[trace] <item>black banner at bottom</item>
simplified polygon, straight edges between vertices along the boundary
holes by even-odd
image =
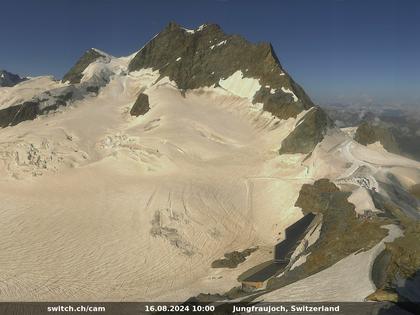
[[[218,314],[222,315],[239,314],[293,314],[300,315],[311,314],[316,315],[320,314],[343,315],[395,315],[420,314],[420,304],[406,303],[396,304],[384,302],[366,302],[354,303],[348,302],[338,303],[327,302],[325,303],[283,302],[273,303],[258,302],[245,303],[241,302],[235,303],[230,302],[204,303],[170,303],[126,302],[9,302],[0,303],[0,315],[33,315],[56,314],[71,315],[80,314],[125,315],[172,314]]]

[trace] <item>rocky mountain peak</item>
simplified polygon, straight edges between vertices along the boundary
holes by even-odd
[[[248,98],[252,103],[260,105],[263,110],[282,120],[296,117],[301,113],[307,110],[302,124],[297,124],[295,128],[283,142],[280,153],[310,153],[323,138],[331,124],[329,119],[322,109],[316,107],[314,111],[307,111],[315,107],[311,100],[302,89],[283,68],[271,44],[267,42],[251,43],[241,36],[226,34],[218,24],[204,24],[193,30],[185,28],[171,21],[167,26],[132,57],[126,58],[128,65],[121,66],[122,60],[112,63],[115,58],[97,49],[92,48],[86,51],[77,62],[64,76],[62,80],[71,84],[62,91],[58,91],[60,96],[72,95],[71,100],[93,92],[98,94],[99,88],[109,83],[110,77],[148,68],[159,72],[159,80],[166,77],[175,83],[182,94],[188,90],[209,87],[221,88],[237,96]],[[34,106],[38,109],[30,118],[44,112],[43,108],[54,109],[58,106],[63,106],[60,98],[58,105],[55,99],[44,106],[40,105],[44,99],[50,100],[50,97],[41,97],[34,100]],[[8,113],[3,125],[6,126],[26,119],[26,116],[21,119],[9,119],[13,113]],[[87,80],[85,74],[87,67],[100,59],[104,60],[104,65],[90,68]]]
[[[166,28],[141,49],[129,64],[129,71],[134,71],[146,68],[152,68],[159,71],[162,77],[167,76],[176,83],[181,90],[195,89],[206,86],[220,86],[226,88],[223,84],[226,80],[235,81],[250,79],[255,80],[258,89],[248,96],[255,103],[264,103],[264,109],[281,119],[295,117],[301,112],[314,106],[310,99],[303,90],[283,69],[270,43],[252,43],[238,35],[228,35],[216,24],[204,24],[194,30],[184,28],[172,21]]]
[[[252,102],[262,104],[263,109],[280,119],[296,118],[298,114],[313,107],[313,103],[302,88],[295,82],[283,68],[271,44],[266,42],[258,43],[252,43],[238,35],[225,34],[218,24],[204,24],[193,30],[187,29],[174,22],[171,22],[136,54],[128,66],[128,71],[135,71],[146,68],[151,68],[160,72],[160,78],[166,77],[175,82],[181,91],[212,86],[224,88],[236,95],[249,98]],[[322,140],[327,130],[332,124],[323,110],[317,107],[302,124],[297,126],[292,138],[287,138],[282,153],[308,153]],[[309,126],[310,132],[302,130]]]
[[[195,29],[194,30],[186,28],[183,27],[174,21],[172,21],[168,23],[168,24],[161,33],[167,31],[171,32],[172,31],[181,31],[186,32],[190,34],[196,34],[197,36],[197,33],[202,32],[206,33],[210,32],[217,33],[215,32],[223,33],[222,29],[221,28],[218,24],[212,23],[206,23],[201,25]]]
[[[62,82],[68,82],[73,84],[80,83],[83,76],[83,71],[93,62],[100,58],[105,58],[108,56],[99,50],[94,48],[91,48],[84,53],[77,62],[63,77]]]

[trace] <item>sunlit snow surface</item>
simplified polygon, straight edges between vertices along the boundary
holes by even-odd
[[[244,77],[242,71],[238,70],[229,77],[225,79],[220,79],[219,84],[220,86],[238,96],[247,98],[251,100],[254,96],[257,91],[261,88],[261,86],[258,79]]]
[[[302,211],[294,205],[302,185],[324,177],[337,181],[351,180],[358,166],[368,165],[379,172],[398,169],[397,175],[402,184],[417,181],[418,163],[383,151],[364,147],[353,142],[344,134],[329,134],[308,159],[302,154],[279,155],[278,150],[282,141],[308,111],[303,112],[296,117],[281,121],[262,109],[262,104],[252,104],[251,100],[261,86],[257,79],[245,77],[241,71],[219,81],[220,87],[208,87],[181,94],[173,81],[150,68],[128,73],[127,66],[134,55],[118,58],[108,56],[86,67],[82,81],[87,82],[96,76],[108,78],[109,83],[100,89],[98,95],[89,95],[56,112],[0,130],[0,287],[0,299],[7,301],[96,301],[185,300],[200,293],[222,293],[238,285],[237,277],[249,268],[271,259],[273,246],[286,227],[302,217]],[[47,77],[39,77],[21,83],[12,88],[0,88],[0,109],[25,99],[30,99],[38,93],[64,85]],[[379,247],[371,251],[350,256],[325,271],[325,279],[341,279],[344,265],[359,272],[357,286],[364,293],[373,291],[365,263],[372,260]],[[261,248],[235,269],[213,269],[210,264],[230,251],[247,249],[253,246]],[[133,117],[128,113],[140,92],[149,95],[150,111],[143,116]],[[322,290],[308,288],[305,293],[309,300],[321,296]],[[337,297],[359,300],[361,293],[337,293]],[[297,293],[302,284],[296,283]]]

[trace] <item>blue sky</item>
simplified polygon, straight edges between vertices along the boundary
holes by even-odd
[[[6,0],[1,2],[0,35],[0,68],[24,75],[54,74],[58,79],[67,71],[87,48],[96,47],[117,56],[127,55],[138,49],[170,21],[174,21],[192,29],[206,22],[219,23],[226,32],[241,34],[252,42],[267,41],[272,43],[282,64],[297,82],[301,84],[315,102],[320,103],[340,102],[345,103],[420,103],[420,0],[280,0],[267,1],[261,0],[184,0],[153,1],[127,0]]]

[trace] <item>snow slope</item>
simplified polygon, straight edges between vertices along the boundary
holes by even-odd
[[[48,90],[65,86],[65,85],[56,80],[51,76],[38,76],[30,79],[22,82],[12,87],[0,87],[0,109],[4,108],[27,101],[31,100],[35,96],[40,94]]]
[[[0,293],[0,301],[97,301],[184,300],[200,293],[222,293],[238,285],[237,276],[251,267],[271,259],[271,247],[283,237],[284,229],[302,216],[301,210],[294,205],[302,185],[327,176],[342,185],[346,181],[361,187],[358,171],[362,165],[378,172],[401,169],[404,183],[416,182],[410,170],[419,169],[419,163],[356,144],[342,133],[329,134],[308,158],[302,154],[278,154],[279,145],[306,113],[302,112],[294,119],[280,120],[249,100],[259,87],[259,82],[236,73],[220,82],[221,87],[210,87],[187,91],[183,96],[173,82],[150,68],[128,73],[127,66],[133,56],[118,58],[108,56],[89,65],[83,73],[82,83],[105,78],[109,82],[99,90],[99,95],[87,95],[52,113],[0,130]],[[367,252],[352,255],[321,273],[273,293],[272,298],[285,298],[292,288],[296,299],[305,293],[307,299],[322,299],[331,293],[334,299],[358,300],[372,289],[367,267],[383,243]],[[0,107],[6,107],[63,85],[49,78],[41,77],[22,82],[14,87],[0,89]],[[211,269],[211,263],[228,252],[254,247],[261,248],[235,269]],[[147,93],[151,109],[144,116],[132,117],[129,112],[139,93]],[[358,271],[357,284],[358,292],[347,292],[339,283],[345,270]],[[318,288],[319,277],[333,281],[336,294]],[[378,186],[374,175],[365,178],[370,188]],[[357,189],[353,194],[356,204],[359,199]],[[358,210],[368,207],[368,203],[358,205]],[[301,288],[312,285],[310,292]]]
[[[0,130],[1,160],[0,196],[2,200],[0,238],[0,289],[2,300],[135,300],[184,299],[202,292],[221,292],[239,284],[235,278],[248,268],[271,258],[267,250],[259,250],[233,271],[210,268],[211,262],[223,256],[226,252],[257,246],[270,248],[279,230],[288,226],[302,214],[293,205],[301,183],[297,181],[267,180],[260,184],[256,178],[270,176],[280,179],[283,171],[289,175],[304,170],[293,165],[278,169],[269,164],[279,160],[277,149],[280,142],[294,126],[294,119],[280,122],[269,114],[256,110],[248,99],[235,96],[221,88],[211,88],[188,92],[184,98],[169,80],[164,79],[154,84],[159,74],[148,69],[123,75],[124,63],[112,61],[99,69],[101,63],[94,63],[85,70],[85,78],[113,67],[110,83],[102,88],[98,96],[89,96],[53,113]],[[149,94],[151,110],[143,117],[133,118],[128,112],[140,91]],[[266,230],[266,222],[261,221],[260,204],[264,204],[264,211],[278,222]],[[278,189],[292,192],[280,204],[289,215],[279,213]],[[115,68],[123,70],[116,74]]]

